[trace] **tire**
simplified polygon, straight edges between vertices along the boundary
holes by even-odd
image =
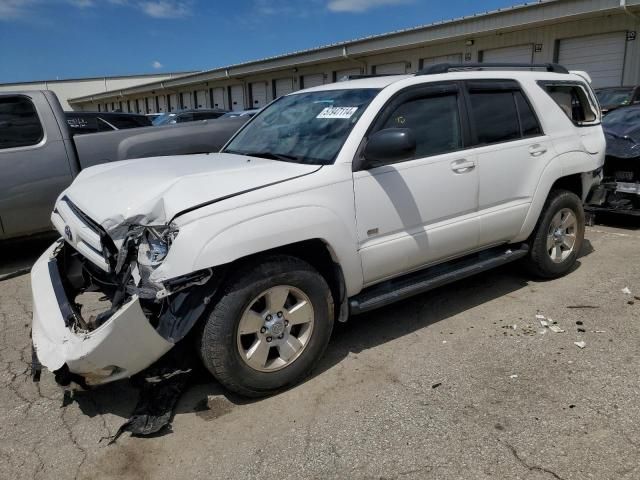
[[[585,224],[585,216],[582,202],[577,195],[569,191],[557,189],[550,192],[535,229],[529,240],[530,250],[525,262],[529,270],[536,276],[547,279],[557,278],[566,275],[573,267],[581,249],[584,238]],[[572,219],[568,212],[572,214],[575,221],[572,228],[564,229],[564,226],[569,224]],[[566,248],[572,237],[574,240],[571,249]],[[559,218],[561,223],[556,230]]]
[[[331,336],[334,319],[333,299],[327,282],[311,265],[295,257],[280,255],[275,255],[263,259],[258,264],[241,266],[224,285],[216,303],[202,328],[199,345],[200,354],[204,364],[217,380],[231,391],[247,397],[259,397],[269,395],[296,384],[309,374],[324,352]],[[282,303],[282,298],[286,298],[282,308],[268,307]],[[267,361],[263,362],[265,351],[267,350]],[[282,317],[277,316],[278,311],[283,312]]]

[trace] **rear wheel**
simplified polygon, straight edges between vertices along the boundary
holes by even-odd
[[[527,262],[529,269],[535,274],[544,278],[555,278],[565,275],[574,265],[582,246],[585,228],[585,216],[581,200],[578,196],[571,192],[564,190],[554,190],[550,194],[546,202],[535,230],[530,239],[530,250]]]
[[[330,290],[324,278],[307,263],[294,257],[280,255],[267,258],[257,265],[243,268],[234,274],[224,288],[220,299],[212,311],[203,329],[200,342],[200,353],[205,365],[216,378],[229,389],[242,395],[256,397],[270,394],[298,382],[306,376],[319,359],[327,346],[333,326],[333,303]]]

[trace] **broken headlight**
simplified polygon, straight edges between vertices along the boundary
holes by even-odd
[[[171,245],[178,233],[178,229],[174,226],[162,226],[160,227],[144,227],[138,246],[137,262],[139,266],[154,268],[158,267],[165,259],[169,251]]]

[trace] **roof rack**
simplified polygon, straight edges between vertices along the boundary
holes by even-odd
[[[392,73],[388,74],[361,74],[345,75],[344,77],[340,77],[336,80],[341,81],[351,80],[364,79],[381,77],[392,76],[411,75],[409,74]]]
[[[417,71],[416,76],[448,73],[452,70],[471,70],[494,69],[505,69],[509,70],[518,69],[543,69],[549,72],[564,74],[570,73],[564,66],[552,63],[531,64],[525,63],[468,63],[460,64],[442,63],[429,66]]]

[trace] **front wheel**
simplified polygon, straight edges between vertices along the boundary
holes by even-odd
[[[583,243],[585,228],[585,216],[581,200],[578,196],[571,192],[564,190],[553,190],[546,202],[535,230],[530,239],[530,251],[526,263],[530,270],[535,274],[543,278],[556,278],[567,274],[575,264]]]
[[[269,257],[256,265],[243,267],[233,275],[223,289],[222,295],[209,316],[203,329],[200,341],[200,354],[205,365],[214,376],[229,389],[242,395],[256,397],[271,394],[296,383],[306,376],[319,359],[327,346],[333,326],[333,302],[329,288],[324,278],[311,266],[298,258],[280,255]]]

